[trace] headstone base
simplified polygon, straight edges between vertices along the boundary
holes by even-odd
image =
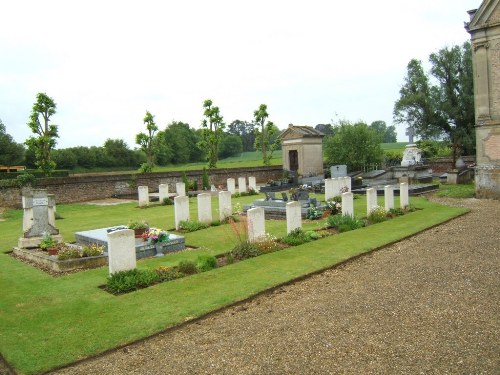
[[[39,247],[40,244],[43,239],[43,237],[39,236],[40,237],[35,237],[25,238],[23,237],[19,238],[18,243],[18,247],[21,248],[35,248]],[[58,234],[56,235],[51,235],[52,239],[57,242],[60,243],[64,242],[62,235]]]

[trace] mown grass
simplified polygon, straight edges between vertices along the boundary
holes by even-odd
[[[421,198],[411,198],[411,203],[422,209],[394,219],[361,229],[325,238],[296,247],[254,258],[215,270],[168,282],[135,292],[115,297],[98,288],[106,281],[107,267],[54,278],[41,271],[16,260],[5,253],[15,245],[20,234],[21,212],[17,210],[6,212],[5,221],[0,222],[0,285],[0,351],[10,364],[23,373],[35,373],[57,367],[139,339],[249,297],[269,288],[313,272],[330,267],[349,258],[408,236],[464,213],[465,209],[438,205]],[[73,240],[75,231],[125,223],[129,220],[146,219],[150,224],[163,228],[173,228],[173,206],[158,206],[146,209],[136,208],[135,202],[116,206],[92,206],[80,204],[58,205],[58,212],[65,218],[56,222],[66,240]],[[149,258],[138,262],[138,268],[150,268],[160,265],[173,265],[184,259],[195,260],[199,254],[217,255],[227,251],[237,242],[229,224],[186,234],[186,243],[201,248],[172,254],[161,258]],[[280,237],[286,234],[286,221],[266,221],[266,231]],[[365,197],[355,200],[355,211],[360,216],[366,216]],[[304,222],[304,230],[321,227],[322,221]],[[243,204],[253,201],[256,197],[239,197],[232,202]],[[195,218],[196,204],[191,200],[191,215]],[[215,217],[217,201],[213,199],[213,212]]]
[[[475,196],[475,183],[470,183],[468,184],[440,184],[439,191],[435,194],[440,197],[459,198],[471,198]]]

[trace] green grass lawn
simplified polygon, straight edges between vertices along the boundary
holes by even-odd
[[[106,281],[107,267],[100,268],[55,278],[5,254],[16,244],[22,228],[22,215],[20,210],[7,211],[0,227],[0,351],[9,363],[22,373],[35,373],[48,370],[150,335],[215,310],[250,297],[264,290],[316,271],[328,268],[354,256],[399,240],[464,213],[466,209],[438,205],[421,198],[410,197],[410,202],[420,210],[385,222],[237,263],[226,267],[168,282],[125,295],[113,296],[97,287]],[[56,223],[67,242],[74,240],[74,232],[84,230],[127,223],[128,221],[145,219],[151,225],[166,229],[174,227],[173,206],[157,206],[145,209],[137,208],[135,202],[114,206],[95,206],[80,204],[58,205],[57,210],[63,218]],[[138,261],[138,268],[151,268],[160,265],[175,265],[182,259],[196,259],[199,254],[205,253],[214,255],[226,252],[237,243],[230,224],[186,234],[186,243],[200,248],[173,254],[160,258],[150,258]],[[280,238],[286,234],[286,221],[266,221],[266,231]],[[366,215],[366,201],[363,197],[355,201],[355,212],[361,217]],[[255,200],[257,196],[234,198],[233,203],[245,204]],[[320,228],[322,221],[306,221],[303,229]],[[196,218],[196,199],[190,199],[191,218]],[[213,199],[213,216],[217,217],[217,199]],[[316,195],[320,201],[323,195]]]

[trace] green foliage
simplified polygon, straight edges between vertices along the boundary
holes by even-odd
[[[266,234],[266,235],[258,239],[258,241],[254,243],[254,245],[258,250],[261,254],[263,254],[273,252],[282,249],[282,246],[275,236],[269,235],[271,234]]]
[[[172,121],[164,131],[158,133],[158,164],[163,165],[167,165],[168,163],[177,164],[183,164],[193,162],[198,162],[204,160],[204,151],[197,145],[200,140],[200,136],[199,131],[192,129],[187,123]]]
[[[198,255],[196,266],[199,272],[204,272],[217,268],[217,260],[214,256],[206,255],[200,255],[199,257]]]
[[[326,225],[330,228],[334,228],[342,232],[353,230],[361,228],[365,226],[364,222],[352,216],[348,215],[335,215],[328,217]]]
[[[202,189],[205,190],[206,190],[210,189],[209,178],[206,168],[204,166],[203,170],[202,179]]]
[[[228,133],[238,136],[242,142],[243,152],[254,151],[255,133],[254,135],[254,124],[250,122],[238,120],[234,120],[231,124],[228,125]]]
[[[145,230],[149,228],[149,227],[148,223],[144,220],[135,220],[137,221],[132,221],[128,224],[128,228],[131,229],[135,230],[136,229]]]
[[[0,120],[0,165],[9,166],[20,165],[23,161],[25,150],[24,146],[15,142],[11,135],[6,133],[6,128],[1,119]]]
[[[22,173],[16,177],[16,181],[19,187],[30,186],[35,186],[36,184],[36,178],[33,174],[27,173]]]
[[[397,135],[395,125],[389,126],[386,125],[385,121],[376,121],[371,123],[369,127],[379,136],[380,142],[385,143],[392,143],[397,142]]]
[[[82,253],[76,248],[66,246],[62,246],[64,247],[61,247],[57,255],[58,260],[62,260],[77,259],[81,257],[82,257]]]
[[[51,157],[51,153],[56,144],[56,138],[59,138],[57,126],[49,123],[51,116],[56,113],[56,105],[53,99],[48,96],[44,93],[38,93],[36,97],[37,101],[33,105],[28,125],[34,135],[28,138],[25,143],[34,150],[36,159],[36,165],[43,171],[46,176],[49,176],[56,166],[56,164]],[[41,115],[43,123],[39,121]]]
[[[120,294],[147,287],[159,282],[160,280],[158,273],[152,270],[140,270],[136,268],[134,269],[125,271],[121,271],[111,274],[107,279],[106,287],[109,292],[115,294]]]
[[[173,199],[169,198],[170,197],[165,197],[162,202],[162,205],[174,205],[174,203]]]
[[[278,133],[277,127],[270,121],[266,121],[269,115],[267,111],[267,105],[262,103],[254,113],[254,118],[255,126],[254,130],[255,138],[255,148],[261,150],[262,152],[263,161],[264,165],[270,165],[270,161],[273,153],[278,147],[280,143],[280,139],[276,136]]]
[[[143,152],[146,154],[147,162],[146,161],[147,166],[151,169],[153,168],[155,160],[155,142],[154,144],[155,133],[159,130],[154,121],[154,116],[147,110],[143,121],[146,126],[147,133],[140,132],[136,136],[136,144],[138,144]]]
[[[309,233],[304,232],[301,228],[297,228],[291,232],[281,239],[281,242],[285,243],[291,246],[297,246],[307,242],[311,242],[312,238],[311,234]]]
[[[422,157],[428,159],[438,157],[444,157],[452,155],[452,150],[447,142],[432,140],[420,140],[415,143],[420,148]]]
[[[189,181],[185,171],[183,171],[182,174],[182,181],[184,184],[185,190],[186,195],[189,189]]]
[[[177,271],[181,273],[187,275],[192,275],[198,273],[198,269],[196,264],[194,261],[188,260],[183,260],[178,264]]]
[[[388,166],[400,165],[403,157],[403,151],[393,150],[388,150],[384,151],[385,164]]]
[[[253,244],[247,241],[242,241],[236,245],[231,251],[231,254],[234,259],[241,260],[247,259],[253,257],[260,255],[260,252],[257,247]]]
[[[177,268],[173,267],[161,266],[157,266],[159,267],[154,268],[154,272],[156,272],[159,278],[160,282],[168,281],[183,277],[184,277],[184,274],[180,273]]]
[[[82,257],[89,257],[98,256],[102,255],[104,251],[104,247],[100,245],[96,244],[92,244],[87,246],[83,246],[82,251]]]
[[[142,163],[140,167],[139,168],[139,173],[151,173],[153,171],[153,167],[150,164],[146,163]]]
[[[315,207],[311,207],[307,209],[306,215],[306,219],[311,220],[317,220],[321,218],[323,213],[322,211]]]
[[[223,134],[219,148],[219,156],[221,159],[225,158],[240,155],[243,151],[243,147],[241,137],[227,133],[223,133]]]
[[[404,83],[400,91],[400,97],[394,107],[394,122],[407,124],[420,136],[424,139],[435,139],[445,136],[453,150],[453,155],[456,156],[463,151],[467,154],[475,154],[475,129],[472,59],[471,44],[467,42],[461,46],[446,47],[429,56],[432,77],[437,84],[433,85],[429,77],[424,73],[421,61],[413,59],[409,62]]]
[[[49,233],[44,233],[43,237],[39,245],[39,247],[43,250],[45,250],[56,245],[57,243],[57,241],[53,239],[52,235]]]
[[[376,207],[376,208],[371,210],[370,213],[367,218],[369,224],[374,224],[379,223],[385,221],[389,219],[388,214],[388,213],[384,208],[380,207]]]
[[[212,100],[208,99],[203,102],[204,114],[204,118],[202,122],[201,138],[198,144],[200,148],[206,150],[208,165],[209,169],[216,168],[218,159],[219,147],[225,126],[223,118],[220,114],[219,107],[212,105]]]
[[[179,229],[186,232],[192,232],[207,228],[209,227],[209,225],[205,223],[199,222],[201,221],[191,220],[186,220],[184,221],[180,221],[179,224]]]
[[[362,170],[364,166],[371,164],[378,164],[382,162],[383,152],[380,146],[380,140],[376,133],[365,124],[361,122],[354,124],[347,122],[341,122],[334,136],[327,137],[324,143],[324,153],[327,159],[327,163],[332,165],[339,164],[343,164],[347,165],[349,170]]]
[[[437,191],[437,196],[441,197],[458,198],[473,198],[475,195],[475,186],[472,182],[471,184],[441,184],[438,193]]]

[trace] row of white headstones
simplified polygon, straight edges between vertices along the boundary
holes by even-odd
[[[186,196],[185,187],[186,187],[184,182],[177,182],[175,186],[176,186],[175,193],[169,195],[169,189],[168,184],[160,184],[158,197],[160,202],[163,202],[165,198],[168,198],[172,196]],[[238,177],[238,193],[246,192],[249,190],[257,191],[256,177],[250,176],[248,179],[248,186],[247,184],[246,177]],[[149,205],[149,198],[150,198],[148,186],[138,186],[138,195],[139,207],[143,207]],[[236,185],[236,180],[233,178],[227,178],[227,189],[231,194],[235,194],[237,192]],[[215,190],[214,185],[211,190]]]
[[[136,268],[136,261],[134,231],[130,230],[120,230],[108,234],[108,254],[109,270],[110,274],[116,272]],[[266,236],[265,225],[265,210],[261,207],[256,207],[248,210],[246,223],[249,242],[257,242]],[[292,201],[286,204],[287,234],[302,227],[302,206],[300,202]],[[183,195],[174,197],[175,227],[179,230],[179,222],[190,219],[189,208],[189,198]],[[207,193],[197,195],[198,213],[198,220],[207,223],[212,222],[211,194]],[[219,199],[219,219],[223,220],[232,214],[231,191],[222,191],[218,193]],[[349,191],[341,194],[342,215],[354,216],[353,193]],[[367,202],[367,216],[378,207],[377,196],[377,189],[370,188],[366,190]],[[394,185],[386,185],[384,189],[384,209],[387,211],[394,208]],[[400,183],[400,207],[404,209],[409,206],[409,192],[407,183]],[[343,189],[350,186],[350,181],[345,180],[342,184],[338,181],[334,181],[335,188]],[[325,199],[327,188],[330,195],[331,188],[329,180],[341,180],[339,179],[325,179]],[[345,181],[349,185],[342,185]]]

